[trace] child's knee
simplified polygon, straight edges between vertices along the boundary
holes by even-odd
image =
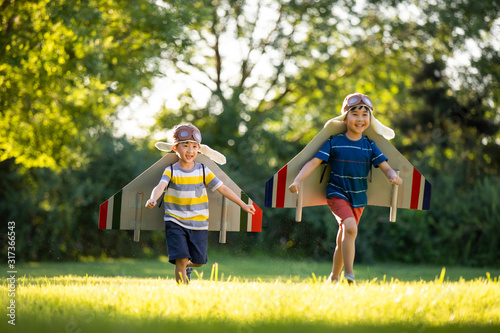
[[[348,235],[355,236],[357,233],[357,227],[356,220],[353,218],[348,218],[343,221],[343,225],[344,233]]]
[[[184,258],[182,259],[178,259],[175,261],[175,265],[181,267],[186,267],[188,264],[189,260],[188,258]]]
[[[200,264],[192,263],[192,267],[200,267],[204,265],[202,264]]]

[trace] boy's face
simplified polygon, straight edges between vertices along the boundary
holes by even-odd
[[[197,156],[200,146],[198,143],[192,142],[181,142],[177,144],[177,145],[173,147],[173,149],[176,153],[181,161],[188,163],[194,162],[194,160]]]
[[[348,131],[354,134],[361,134],[369,127],[370,123],[370,110],[365,106],[358,106],[348,111],[346,117],[344,121],[346,123]]]

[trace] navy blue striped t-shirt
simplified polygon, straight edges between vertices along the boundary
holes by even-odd
[[[371,165],[376,167],[381,163],[388,160],[379,149],[373,141],[363,136],[359,141],[351,141],[345,133],[334,136],[326,142],[314,157],[318,158],[326,162],[330,161],[331,171],[330,177],[326,191],[326,198],[337,197],[341,198],[349,202],[353,208],[363,207],[367,205],[367,198],[366,193],[368,185],[367,180]]]

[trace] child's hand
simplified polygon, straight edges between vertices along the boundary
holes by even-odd
[[[400,185],[402,184],[402,180],[399,176],[396,175],[392,176],[389,180],[389,181],[391,184]]]
[[[149,199],[146,203],[145,207],[149,209],[154,208],[152,207],[156,206],[156,202],[157,204],[156,200],[152,199]]]
[[[292,183],[289,187],[290,192],[295,193],[297,193],[300,189],[300,184],[301,183],[297,184],[295,183],[296,182]]]
[[[246,212],[251,214],[254,215],[256,211],[254,206],[250,204],[246,205],[243,208]]]

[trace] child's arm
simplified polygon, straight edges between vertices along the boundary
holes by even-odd
[[[145,207],[150,209],[156,206],[158,198],[160,197],[165,190],[167,183],[162,181],[154,188],[151,194],[150,198],[146,203]]]
[[[396,185],[400,185],[402,184],[402,180],[390,166],[387,161],[381,162],[378,166],[383,172],[390,182],[391,183]]]
[[[323,162],[321,159],[315,157],[305,164],[296,177],[291,185],[290,184],[289,189],[292,193],[296,193],[299,191],[301,182],[305,179]]]
[[[244,210],[248,213],[253,214],[251,215],[255,214],[255,208],[253,205],[244,203],[231,189],[224,185],[221,185],[217,190],[224,196],[237,204]]]

